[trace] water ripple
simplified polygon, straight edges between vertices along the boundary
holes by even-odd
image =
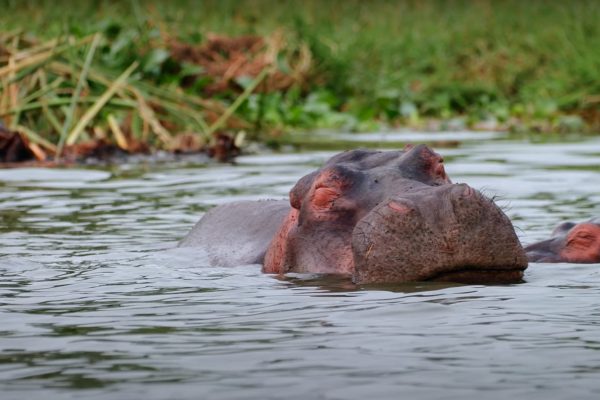
[[[338,399],[418,397],[425,398],[598,398],[600,389],[600,265],[536,264],[527,271],[523,285],[467,286],[427,283],[358,288],[343,280],[306,275],[291,275],[282,280],[261,273],[258,265],[226,269],[214,267],[195,249],[174,249],[175,244],[206,209],[232,199],[284,198],[294,181],[330,156],[330,151],[304,154],[243,156],[235,166],[127,166],[121,169],[38,169],[0,170],[0,321],[0,388],[3,400],[41,396],[49,398],[130,399],[198,398],[225,399]],[[596,186],[600,141],[590,140],[582,143],[532,145],[508,141],[470,142],[455,149],[443,150],[450,176],[499,197],[525,243],[546,237],[557,221],[600,215],[600,196]]]

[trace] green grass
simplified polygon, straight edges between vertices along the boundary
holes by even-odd
[[[266,36],[281,29],[292,48],[307,43],[313,56],[315,78],[306,90],[252,96],[238,111],[238,115],[251,120],[260,119],[260,126],[270,128],[340,126],[356,129],[373,127],[372,122],[417,124],[425,118],[449,118],[462,114],[469,123],[494,117],[501,122],[516,119],[533,124],[541,120],[551,127],[560,127],[562,115],[600,108],[600,2],[591,0],[554,1],[550,0],[409,1],[309,0],[183,1],[86,1],[58,2],[52,1],[0,0],[0,26],[2,30],[21,29],[40,37],[53,38],[69,33],[81,37],[101,30],[112,40],[112,47],[102,55],[105,67],[121,71],[135,59],[153,56],[148,47],[162,30],[187,42],[199,43],[210,33],[233,35],[257,34]],[[144,70],[145,77],[161,85],[168,84],[161,59]]]

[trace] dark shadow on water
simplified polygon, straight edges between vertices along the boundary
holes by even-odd
[[[450,288],[468,286],[465,284],[450,282],[430,282],[427,281],[423,282],[414,282],[394,283],[374,284],[360,285],[362,290],[380,290],[401,293],[414,293],[432,291],[442,290]]]
[[[275,276],[275,278],[281,281],[290,283],[297,287],[304,288],[313,288],[326,293],[349,293],[368,290],[371,291],[385,291],[401,293],[413,293],[440,290],[455,287],[465,286],[464,284],[448,282],[412,282],[396,283],[374,284],[362,284],[358,285],[353,283],[350,278],[337,275],[319,274],[287,274],[283,276]]]

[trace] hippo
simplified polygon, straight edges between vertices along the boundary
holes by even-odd
[[[218,206],[209,211],[178,244],[182,247],[203,246],[213,264],[224,266],[248,264],[262,264],[262,271],[269,274],[302,273],[335,274],[350,277],[355,284],[386,283],[433,280],[457,282],[506,283],[520,281],[528,264],[526,256],[509,219],[493,201],[468,185],[452,183],[445,171],[442,157],[425,145],[409,146],[399,151],[352,150],[335,155],[317,170],[299,179],[289,194],[289,200],[242,201]]]
[[[569,222],[563,222],[556,227],[551,234],[550,239],[531,244],[525,247],[526,254],[530,262],[539,262],[554,263],[558,262],[581,263],[600,263],[600,217],[596,217],[584,222],[579,223]]]

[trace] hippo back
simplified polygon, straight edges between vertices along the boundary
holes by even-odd
[[[201,247],[208,256],[209,260],[212,264],[225,267],[249,264],[262,264],[267,247],[290,209],[289,202],[285,200],[265,200],[261,201],[240,201],[218,206],[208,211],[192,229],[179,243],[178,247]]]

